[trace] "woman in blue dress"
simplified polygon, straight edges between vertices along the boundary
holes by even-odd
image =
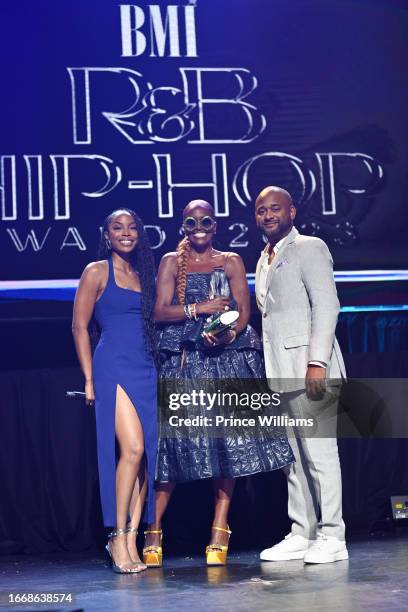
[[[114,528],[109,537],[107,548],[112,560],[112,568],[119,573],[137,573],[147,567],[141,563],[136,546],[136,535],[147,491],[146,517],[148,522],[154,521],[154,482],[157,448],[157,397],[156,388],[157,376],[154,358],[154,341],[153,314],[155,291],[154,263],[147,235],[141,220],[131,209],[119,209],[110,214],[104,222],[101,238],[99,261],[88,264],[81,277],[74,304],[73,331],[77,353],[85,379],[86,404],[95,404],[100,493],[104,524]],[[91,342],[88,328],[93,313],[101,332],[100,337],[92,359]],[[116,458],[116,441],[120,456]]]
[[[189,203],[183,211],[183,226],[186,236],[179,244],[177,252],[168,253],[162,259],[158,275],[155,320],[163,325],[159,345],[161,364],[158,377],[168,380],[199,380],[226,379],[259,379],[265,377],[259,336],[248,324],[250,313],[249,293],[243,261],[237,254],[218,251],[212,247],[216,224],[213,207],[205,201],[196,200]],[[267,433],[258,429],[256,433],[239,430],[229,431],[225,438],[213,437],[203,428],[192,427],[189,431],[172,428],[171,435],[161,434],[159,441],[156,492],[156,519],[148,528],[144,551],[144,561],[148,566],[161,565],[162,559],[161,536],[161,521],[176,483],[207,478],[213,478],[215,504],[211,539],[206,551],[207,565],[225,565],[229,539],[228,514],[236,477],[281,468],[295,461],[284,429],[277,428]],[[217,337],[205,333],[203,342],[198,340],[207,316],[224,311],[230,307],[239,311],[236,327]]]

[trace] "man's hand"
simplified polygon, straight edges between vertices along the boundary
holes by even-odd
[[[305,379],[306,385],[306,393],[309,398],[313,400],[317,400],[322,398],[325,392],[326,388],[326,368],[315,365],[308,365]]]

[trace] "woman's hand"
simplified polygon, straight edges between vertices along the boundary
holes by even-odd
[[[209,348],[217,346],[220,344],[217,337],[209,333],[202,332],[202,336],[204,345]]]
[[[85,403],[88,405],[93,405],[95,400],[95,395],[94,391],[93,382],[91,381],[86,381],[85,384]]]
[[[225,296],[218,296],[213,299],[209,299],[202,302],[196,303],[196,310],[197,314],[215,314],[229,309],[230,302],[230,298]]]
[[[217,336],[219,343],[228,344],[232,343],[236,338],[237,334],[236,330],[231,328],[229,328]]]
[[[202,335],[205,346],[210,347],[219,346],[219,345],[232,343],[236,337],[236,331],[232,329],[228,329],[221,334],[215,336],[209,333],[202,332],[204,333]]]

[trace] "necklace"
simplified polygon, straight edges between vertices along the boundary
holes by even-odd
[[[190,254],[190,257],[196,262],[201,262],[205,261],[205,256],[201,258],[199,257],[197,253],[196,253],[193,255]],[[210,253],[210,257],[212,257],[213,248],[211,248]]]

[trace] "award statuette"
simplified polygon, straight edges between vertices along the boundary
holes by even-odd
[[[216,336],[228,329],[231,329],[239,317],[239,312],[235,310],[229,310],[217,316],[206,324],[202,332],[201,336],[206,333]]]

